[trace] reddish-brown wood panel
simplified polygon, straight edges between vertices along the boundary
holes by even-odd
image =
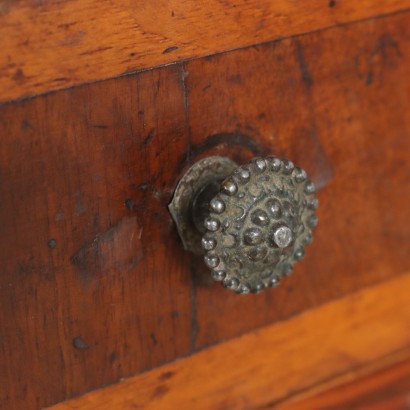
[[[22,1],[2,0],[0,6],[0,101],[23,97],[106,78],[190,58],[203,56],[341,24],[410,8],[410,0],[390,0],[386,1],[364,0],[304,0],[303,5],[298,2],[286,0],[210,0],[199,2],[195,0],[117,0],[113,1],[105,0],[27,0]]]
[[[186,150],[187,139],[180,66],[163,69],[52,94],[0,108],[0,218],[1,234],[0,257],[1,264],[0,285],[0,409],[36,409],[68,398],[187,353],[191,347],[191,277],[187,265],[188,256],[182,251],[167,210],[177,173],[179,162]]]
[[[276,289],[256,296],[237,297],[218,285],[210,286],[206,281],[206,272],[200,263],[196,265],[196,292],[197,347],[202,347],[301,311],[409,269],[410,239],[407,220],[410,197],[409,177],[410,135],[410,13],[333,29],[185,63],[190,128],[191,154],[194,160],[207,155],[224,154],[243,162],[256,154],[275,154],[289,158],[307,170],[319,188],[319,223],[313,244],[307,248],[305,260],[297,265],[293,276]]]

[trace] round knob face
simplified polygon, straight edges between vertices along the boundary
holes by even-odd
[[[256,159],[244,166],[240,167],[222,183],[220,191],[210,202],[210,215],[206,218],[204,223],[207,231],[202,238],[202,247],[205,252],[204,261],[212,271],[213,278],[222,282],[224,286],[241,294],[260,291],[268,287],[275,287],[283,276],[290,275],[294,263],[304,257],[304,246],[312,241],[312,230],[318,222],[314,211],[319,203],[314,196],[315,186],[308,178],[305,171],[294,166],[292,162],[272,157],[264,159]]]

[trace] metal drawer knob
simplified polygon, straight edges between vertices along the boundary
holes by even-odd
[[[185,248],[196,253],[204,253],[205,264],[209,267],[213,278],[228,288],[240,294],[257,293],[269,287],[274,287],[279,284],[281,278],[290,274],[294,263],[304,257],[304,247],[312,241],[312,230],[318,222],[315,212],[319,201],[314,197],[315,185],[308,179],[305,171],[297,167],[290,161],[272,157],[255,159],[242,167],[225,157],[208,157],[194,164],[179,182],[169,208]]]

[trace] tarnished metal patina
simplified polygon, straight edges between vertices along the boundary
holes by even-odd
[[[315,188],[313,183],[308,179],[305,171],[294,166],[292,162],[274,157],[255,159],[246,165],[239,167],[229,159],[221,157],[210,157],[195,164],[187,173],[177,187],[170,209],[176,223],[185,248],[198,253],[201,246],[206,265],[210,268],[214,279],[222,282],[224,286],[241,294],[256,293],[266,288],[276,286],[283,276],[288,276],[292,271],[293,264],[303,258],[305,245],[312,241],[312,230],[317,224],[315,210],[319,203],[314,196]]]
[[[202,236],[205,231],[204,222],[205,217],[209,216],[209,203],[212,198],[219,190],[221,182],[228,176],[234,172],[238,165],[227,157],[212,156],[201,160],[192,165],[179,182],[175,190],[173,198],[168,207],[176,225],[181,240],[185,249],[196,254],[203,254],[204,252],[201,246],[201,240]]]

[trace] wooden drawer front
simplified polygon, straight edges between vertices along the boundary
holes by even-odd
[[[32,409],[55,403],[236,335],[285,318],[410,269],[408,221],[409,183],[410,37],[409,13],[400,14],[327,30],[62,91],[0,106],[1,203],[0,348],[0,407],[6,409]],[[240,163],[256,155],[277,154],[287,157],[307,170],[319,188],[319,224],[314,242],[292,276],[279,287],[256,296],[239,297],[210,282],[202,260],[184,252],[166,207],[180,175],[197,159],[214,154],[229,156]]]

